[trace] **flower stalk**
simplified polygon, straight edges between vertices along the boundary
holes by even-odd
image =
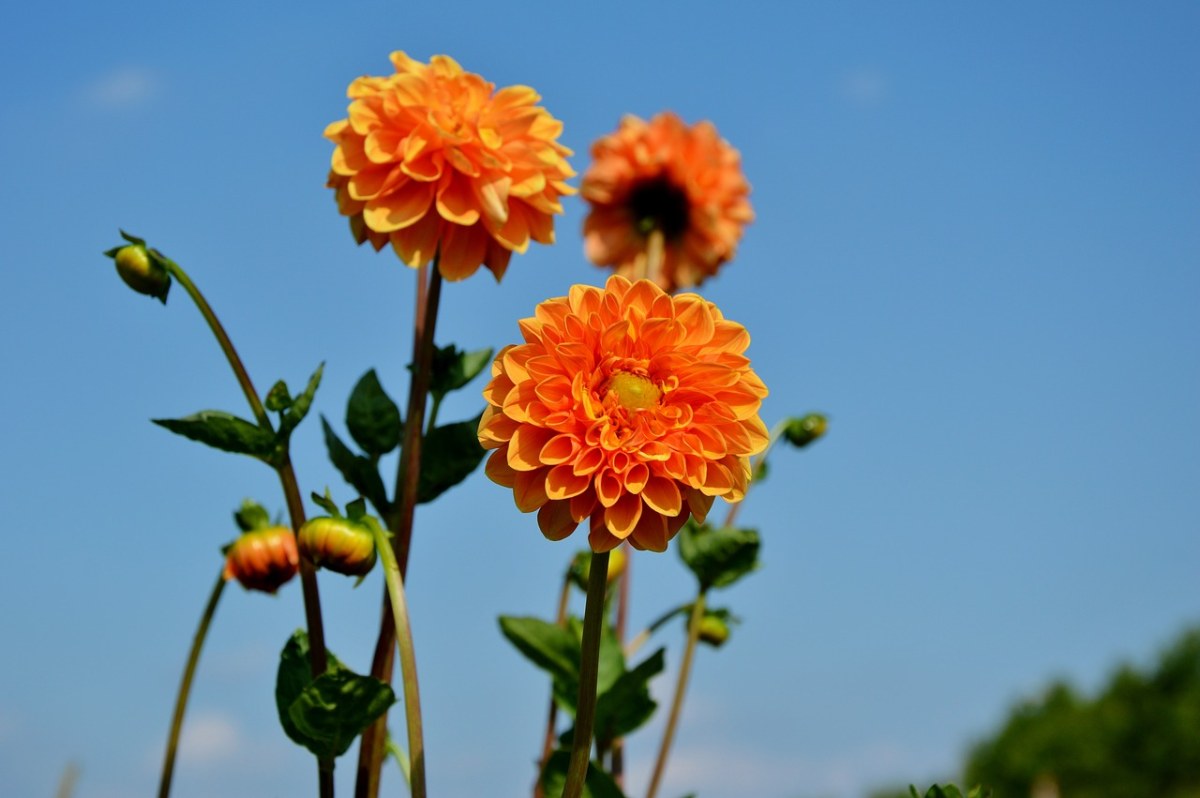
[[[395,628],[395,639],[399,652],[405,709],[410,766],[408,773],[412,798],[426,798],[424,745],[415,654],[401,572],[387,532],[379,524],[374,524],[377,547],[384,571],[385,581]]]
[[[158,793],[158,798],[167,798],[170,793],[175,761],[185,713],[190,694],[193,679],[207,634],[226,583],[222,568],[204,610],[194,636],[177,695],[170,729],[169,731]]]
[[[609,552],[593,553],[591,560],[581,645],[579,687],[573,741],[563,798],[581,798],[590,759],[595,715],[600,636],[603,623]]]
[[[688,637],[678,676],[673,700],[654,767],[646,798],[655,798],[662,778],[681,714],[682,707],[690,676],[691,667],[699,638],[701,621],[704,616],[706,600],[706,590],[702,589],[693,604],[688,626]]]
[[[423,423],[431,378],[436,322],[440,301],[442,279],[436,256],[431,267],[418,269],[413,344],[413,370],[392,511],[385,520],[394,537],[387,544],[393,551],[401,576],[406,577],[419,482]],[[355,791],[356,798],[377,798],[383,761],[386,753],[387,713],[383,713],[362,735]],[[385,594],[381,614],[381,621],[370,674],[386,682],[391,682],[394,667],[395,627],[391,604]]]
[[[162,257],[161,261],[171,276],[182,285],[208,325],[227,359],[259,425],[269,431],[273,431],[273,426],[244,365],[236,349],[212,308],[184,269],[169,258]],[[299,567],[304,602],[307,632],[310,643],[310,668],[313,678],[319,677],[327,669],[327,658],[319,593],[315,567],[306,557],[301,556]],[[305,510],[289,453],[285,450],[282,460],[275,468],[280,479],[293,529],[299,529],[305,522]],[[319,794],[322,798],[333,798],[333,759],[318,758]]]

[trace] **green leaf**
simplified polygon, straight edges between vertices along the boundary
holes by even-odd
[[[568,676],[556,676],[552,684],[552,692],[556,701],[563,710],[573,716],[576,711],[579,689],[580,652],[582,645],[583,622],[580,618],[572,616],[567,619],[567,627],[572,639],[571,649],[572,671]],[[604,694],[625,672],[625,662],[623,650],[611,626],[605,624],[601,631],[597,668],[597,695]]]
[[[557,749],[548,759],[539,780],[544,798],[561,798],[566,785],[566,778],[570,761],[570,751],[566,749]],[[588,769],[581,798],[627,798],[609,775],[598,762],[592,761]]]
[[[434,500],[448,489],[461,482],[477,468],[485,453],[478,440],[478,428],[481,414],[473,419],[435,427],[426,437],[422,446],[421,468],[418,487],[418,503],[426,503]]]
[[[282,726],[290,739],[306,748],[319,757],[336,757],[345,752],[356,737],[396,700],[390,686],[372,677],[358,675],[349,670],[330,651],[326,672],[314,680],[311,676],[308,639],[303,630],[296,630],[281,653],[276,685],[276,704]]]
[[[275,462],[277,443],[273,433],[246,420],[222,411],[207,410],[179,419],[152,419],[152,422],[182,436],[221,450],[256,457],[270,463]]]
[[[399,445],[404,430],[399,408],[383,389],[375,372],[372,368],[362,376],[355,386],[349,398],[346,414],[346,424],[351,436],[368,455],[378,457],[391,451]]]
[[[533,617],[499,616],[499,622],[502,633],[520,652],[536,666],[548,672],[554,677],[577,681],[579,665],[579,640],[573,633],[564,627]]]
[[[262,506],[250,499],[245,499],[240,508],[234,514],[235,521],[241,531],[245,532],[270,526],[271,522],[268,511]]]
[[[323,374],[324,363],[321,363],[311,376],[304,391],[292,400],[289,407],[282,414],[280,424],[280,434],[285,436],[299,424],[307,414],[311,406]]]
[[[493,358],[494,349],[483,349],[470,352],[461,352],[453,345],[435,348],[432,360],[432,370],[430,386],[430,392],[435,401],[439,401],[450,392],[464,387],[490,364]]]
[[[277,412],[284,410],[292,405],[293,401],[286,384],[283,380],[279,380],[272,387],[267,394],[264,402],[265,406],[268,411]]]
[[[678,538],[678,550],[682,559],[698,579],[701,589],[728,586],[758,567],[758,555],[760,547],[760,538],[756,530],[727,527],[717,529],[689,520],[680,531]]]
[[[288,709],[288,715],[294,726],[305,739],[304,746],[319,757],[337,757],[344,753],[363,730],[392,705],[396,699],[391,686],[373,677],[359,675],[346,670],[337,670],[326,673],[306,686]]]
[[[381,515],[387,515],[390,506],[387,500],[386,492],[375,462],[370,458],[355,454],[340,439],[323,416],[322,423],[325,442],[330,460],[342,475],[344,479],[372,504]]]
[[[649,720],[657,706],[649,692],[649,681],[664,670],[664,649],[660,648],[633,669],[623,672],[608,689],[598,696],[595,717],[595,733],[597,740],[608,742],[618,737],[627,735]]]
[[[311,500],[331,516],[336,518],[341,516],[340,510],[332,498],[327,487],[326,492],[322,495],[314,491],[310,493]]]

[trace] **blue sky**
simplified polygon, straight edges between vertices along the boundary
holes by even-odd
[[[172,698],[188,643],[242,497],[284,506],[269,469],[181,441],[146,421],[212,407],[242,412],[242,398],[195,311],[178,291],[165,309],[126,290],[100,255],[125,226],[187,266],[222,316],[262,391],[281,376],[295,386],[326,361],[316,410],[340,425],[348,390],[372,366],[394,396],[405,393],[414,276],[391,256],[355,248],[324,184],[331,147],[320,132],[345,113],[345,85],[357,75],[387,71],[389,51],[450,55],[499,85],[531,84],[559,120],[582,173],[589,144],[623,116],[673,109],[690,121],[709,118],[742,153],[757,216],[732,264],[703,293],[752,330],[754,367],[771,388],[764,419],[820,408],[834,420],[827,440],[803,453],[781,452],[740,516],[764,533],[764,569],[716,599],[745,619],[728,648],[700,656],[666,795],[856,798],[877,784],[953,777],[966,745],[995,726],[1012,703],[1062,674],[1091,689],[1123,658],[1144,662],[1200,612],[1197,409],[1200,398],[1200,108],[1194,88],[1200,15],[1195,4],[816,4],[616,3],[589,9],[558,4],[214,3],[185,6],[120,1],[30,6],[0,29],[5,211],[0,240],[9,279],[0,306],[7,572],[0,584],[0,794],[49,795],[67,760],[82,764],[79,798],[145,795],[153,789]],[[499,637],[496,614],[551,614],[559,571],[576,547],[546,542],[505,492],[479,475],[420,514],[409,589],[427,719],[431,790],[440,798],[524,794],[543,721],[546,685]],[[276,654],[302,617],[298,586],[273,599],[232,589],[222,605],[198,676],[175,796],[303,795],[313,790],[311,761],[279,732],[271,696]],[[472,348],[507,344],[537,302],[604,275],[581,257],[582,202],[568,201],[556,244],[517,258],[501,286],[484,274],[446,289],[438,340]],[[381,587],[377,574],[361,587],[321,577],[332,646],[352,667],[367,669]],[[673,553],[635,561],[634,626],[690,596],[688,580]],[[316,418],[299,429],[293,449],[304,488],[348,492],[325,459]],[[657,724],[631,739],[632,794],[641,794],[657,740]],[[443,418],[468,418],[481,405],[473,389],[447,402]],[[673,673],[681,629],[664,636]],[[344,759],[338,786],[347,795],[353,766]]]

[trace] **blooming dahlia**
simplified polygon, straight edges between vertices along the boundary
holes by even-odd
[[[674,113],[664,112],[647,122],[633,116],[624,117],[617,132],[598,140],[592,147],[593,163],[582,179],[581,194],[592,206],[584,225],[586,256],[598,265],[615,267],[618,273],[628,276],[643,273],[650,234],[657,229],[662,234],[665,246],[662,266],[653,279],[669,292],[701,283],[734,255],[745,225],[754,219],[748,196],[750,188],[741,170],[739,153],[722,139],[712,124],[704,121],[689,128]]]
[[[525,253],[531,239],[545,244],[554,242],[552,215],[563,212],[559,197],[575,191],[563,181],[575,174],[565,159],[572,151],[556,142],[563,126],[536,103],[541,99],[530,87],[512,86],[499,89],[446,56],[434,56],[427,66],[398,51],[391,55],[395,75],[358,77],[350,86],[348,118],[328,125],[324,135],[336,144],[327,186],[335,189],[339,211],[350,218],[352,232],[359,244],[369,241],[377,251],[390,242],[400,259],[413,268],[425,265],[437,254],[439,271],[448,280],[465,279],[484,264],[500,279],[514,251]]]
[[[694,294],[671,296],[646,279],[633,283],[614,274],[603,289],[576,284],[567,296],[541,302],[534,315],[519,322],[525,343],[504,348],[493,361],[491,381],[483,393],[488,403],[478,429],[482,446],[494,450],[485,470],[493,481],[513,489],[518,509],[538,512],[539,526],[547,538],[566,538],[584,519],[590,518],[590,545],[594,551],[608,551],[627,538],[636,548],[662,551],[690,515],[703,522],[716,496],[734,502],[744,497],[750,473],[748,457],[765,449],[769,435],[757,413],[767,390],[743,354],[751,340],[744,326],[725,319],[716,306]]]

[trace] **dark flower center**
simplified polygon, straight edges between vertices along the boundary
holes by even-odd
[[[674,239],[681,237],[688,228],[690,209],[687,196],[683,189],[671,181],[664,175],[659,176],[643,181],[634,186],[629,195],[628,206],[638,228],[643,235],[647,235],[656,228],[662,231],[665,238]]]

